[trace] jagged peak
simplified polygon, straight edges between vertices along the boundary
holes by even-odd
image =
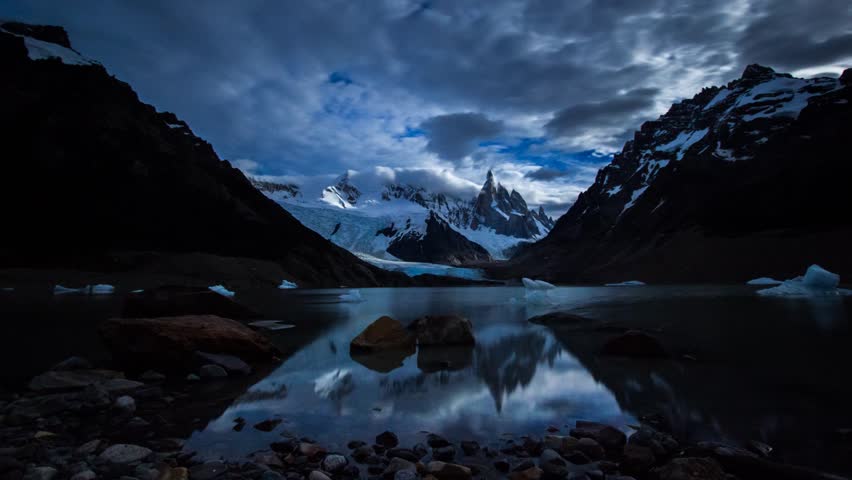
[[[769,77],[775,75],[775,70],[770,67],[763,66],[758,64],[751,64],[746,67],[741,76],[742,79],[759,79]]]
[[[0,28],[15,34],[26,36],[47,42],[56,44],[69,49],[73,49],[68,35],[64,28],[60,26],[46,25],[35,25],[14,21],[5,21],[0,24]]]

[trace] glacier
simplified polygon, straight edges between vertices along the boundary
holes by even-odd
[[[462,267],[455,267],[446,265],[420,262],[408,262],[404,261],[379,258],[363,253],[355,253],[359,258],[375,266],[386,270],[402,272],[411,277],[424,274],[428,274],[461,278],[472,280],[483,280],[486,278],[484,273],[481,269]]]

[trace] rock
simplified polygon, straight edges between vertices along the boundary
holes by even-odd
[[[111,380],[119,378],[123,375],[119,372],[108,370],[52,370],[43,373],[33,378],[28,385],[30,389],[38,392],[82,389],[91,385],[102,385]]]
[[[260,480],[283,480],[285,477],[279,473],[272,470],[265,470],[260,476]],[[301,479],[301,475],[299,478]]]
[[[422,458],[429,454],[429,450],[428,452],[428,447],[422,443],[417,443],[411,448],[414,453],[418,458]]]
[[[407,328],[415,333],[419,345],[426,346],[475,345],[475,340],[472,325],[468,319],[455,315],[446,315],[442,316],[425,316],[417,319]]]
[[[456,449],[451,445],[433,449],[432,456],[435,460],[449,462],[454,460],[456,455]]]
[[[327,475],[322,472],[318,470],[312,470],[308,477],[308,480],[332,480]]]
[[[750,440],[747,445],[748,450],[752,451],[762,457],[767,458],[770,456],[773,449],[770,445],[754,440]]]
[[[230,374],[249,375],[252,371],[251,367],[245,362],[236,356],[224,354],[218,354],[203,352],[196,352],[199,358],[206,362],[222,367]]]
[[[127,464],[143,460],[153,452],[150,449],[136,445],[130,444],[116,444],[109,447],[100,454],[99,459],[114,464]]]
[[[555,451],[551,449],[546,449],[542,451],[539,461],[539,465],[543,472],[550,477],[562,478],[568,473],[568,463]]]
[[[323,460],[321,464],[322,469],[327,472],[334,474],[344,469],[348,463],[348,461],[344,456],[337,454],[331,454],[326,456]]]
[[[544,472],[541,468],[534,466],[521,471],[513,472],[509,475],[510,480],[540,480]]]
[[[595,321],[588,318],[567,312],[554,312],[533,317],[527,320],[532,323],[549,326],[565,326],[584,325]]]
[[[397,473],[404,470],[416,471],[417,469],[415,463],[405,460],[401,458],[392,458],[388,465],[384,470],[382,474],[384,478],[389,480],[394,479]]]
[[[318,444],[307,442],[301,442],[299,445],[299,453],[300,453],[309,459],[315,459],[320,457],[326,454],[326,449]]]
[[[426,472],[439,480],[468,480],[473,476],[470,468],[460,465],[438,461],[431,461],[426,466]]]
[[[631,330],[619,335],[611,338],[606,341],[602,348],[601,353],[605,355],[635,357],[645,357],[654,358],[667,357],[668,353],[658,339],[644,332],[636,330]]]
[[[619,467],[622,472],[638,476],[643,476],[654,464],[656,460],[654,453],[651,448],[633,443],[629,443],[624,447],[621,461]]]
[[[511,468],[511,466],[507,459],[500,459],[493,462],[493,465],[496,470],[502,473],[508,473]]]
[[[86,470],[76,474],[72,476],[70,480],[94,480],[97,478],[97,474],[91,470]]]
[[[526,459],[514,466],[513,471],[520,471],[525,470],[534,466],[535,466],[535,464],[532,460],[528,459]]]
[[[575,448],[585,454],[592,461],[603,459],[605,455],[605,450],[598,442],[591,438],[582,438],[578,440]]]
[[[58,474],[58,470],[52,467],[48,466],[41,466],[30,469],[24,477],[25,480],[52,480]]]
[[[646,425],[642,425],[639,429],[632,434],[629,439],[629,443],[648,447],[653,451],[656,456],[668,456],[674,454],[679,448],[679,444],[668,434],[656,430]]]
[[[376,443],[386,448],[392,448],[396,447],[399,443],[398,437],[394,432],[386,431],[376,436]]]
[[[210,379],[226,378],[228,375],[227,371],[219,365],[207,364],[202,366],[199,370],[199,375],[201,378]]]
[[[470,456],[476,455],[479,452],[480,448],[479,444],[475,441],[461,441],[461,448],[465,455]]]
[[[84,358],[76,356],[72,356],[53,366],[51,370],[57,371],[80,370],[89,370],[93,369],[91,362]]]
[[[408,461],[415,463],[419,461],[420,457],[411,450],[407,449],[399,448],[391,448],[386,453],[387,458],[401,458]]]
[[[172,468],[168,468],[161,476],[159,480],[189,480],[189,470],[184,467],[174,467]]]
[[[217,478],[227,471],[227,465],[220,461],[210,461],[194,466],[189,470],[189,475],[192,480],[211,480]]]
[[[411,470],[405,469],[407,470],[403,470],[397,471],[394,475],[393,480],[414,480],[418,479],[418,474],[416,470]]]
[[[399,322],[387,316],[382,316],[373,322],[368,326],[351,341],[350,346],[350,352],[370,353],[388,350],[399,350],[414,353],[416,346],[416,338]]]
[[[546,435],[543,440],[544,447],[552,449],[562,454],[564,454],[575,449],[579,440],[573,437],[567,436]]]
[[[652,472],[660,480],[726,480],[726,474],[718,463],[714,460],[709,458],[687,457],[683,458],[677,458],[672,460],[664,466],[653,469]]]
[[[81,456],[85,456],[93,454],[97,451],[101,444],[101,439],[95,439],[89,441],[78,447],[75,451],[77,455]]]
[[[132,397],[125,395],[117,398],[114,403],[114,409],[127,413],[131,413],[135,412],[136,408],[136,402]]]
[[[441,436],[437,434],[431,433],[427,435],[427,443],[430,447],[434,448],[438,448],[445,447],[451,445],[451,443]]]
[[[523,438],[522,448],[530,455],[535,456],[540,455],[544,448],[543,442],[536,437],[532,436],[527,436]]]
[[[360,463],[364,463],[367,459],[375,454],[375,453],[372,447],[368,445],[362,445],[354,450],[351,454],[352,458]]]
[[[591,459],[587,455],[581,451],[577,450],[573,450],[564,455],[565,459],[570,462],[577,465],[583,465],[591,463]]]
[[[186,380],[189,382],[196,382],[200,380],[202,378],[197,375],[198,374],[191,373],[186,376]]]
[[[282,419],[268,419],[255,424],[254,427],[256,429],[265,432],[270,432],[275,429],[278,425],[282,423]]]
[[[153,370],[146,370],[140,377],[140,379],[146,382],[157,382],[164,381],[167,377],[163,374]]]
[[[582,421],[577,421],[574,429],[570,432],[571,436],[578,438],[592,438],[607,450],[621,450],[624,446],[626,442],[626,436],[624,432],[614,427],[596,422]]]
[[[125,318],[147,318],[170,317],[190,315],[216,315],[223,318],[244,319],[260,318],[260,314],[231,299],[209,290],[191,287],[175,286],[164,286],[153,289],[149,289],[140,294],[131,295],[126,298],[122,314]]]
[[[277,357],[278,352],[268,339],[248,327],[233,320],[211,315],[153,318],[113,318],[101,323],[99,330],[100,334],[116,361],[132,367],[184,371],[196,366],[198,351],[232,355],[251,361],[270,361]]]
[[[123,378],[114,378],[103,383],[102,386],[107,392],[114,395],[130,392],[145,386],[143,383]]]

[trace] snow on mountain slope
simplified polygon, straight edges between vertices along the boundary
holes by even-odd
[[[522,243],[532,242],[545,236],[555,223],[542,209],[530,210],[521,196],[516,191],[508,192],[489,172],[487,181],[476,198],[466,199],[443,193],[431,192],[420,186],[391,183],[362,188],[348,172],[331,185],[306,191],[300,186],[253,180],[255,187],[280,204],[304,224],[343,248],[383,260],[401,260],[459,265],[508,257],[512,249]]]

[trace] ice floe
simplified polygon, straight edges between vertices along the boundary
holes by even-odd
[[[338,297],[341,302],[356,303],[364,301],[359,290],[350,290],[348,293],[342,294]]]
[[[758,295],[773,296],[812,297],[852,295],[852,290],[842,289],[838,288],[840,278],[839,275],[828,271],[815,264],[807,268],[805,275],[784,281],[779,285],[774,287],[757,291]]]
[[[296,283],[286,280],[282,280],[282,283],[277,287],[280,289],[294,289],[299,287]]]
[[[646,285],[644,282],[636,280],[629,280],[631,281],[626,281],[615,283],[608,283],[604,285],[610,287],[631,286],[642,286]]]
[[[784,282],[783,281],[768,277],[759,277],[746,282],[747,285],[778,285]]]
[[[214,292],[227,297],[231,297],[235,296],[235,292],[228,290],[225,286],[221,285],[215,285],[213,286],[209,286],[208,289]]]
[[[115,289],[114,286],[107,284],[103,284],[87,285],[83,287],[77,288],[66,287],[57,283],[54,287],[53,291],[54,295],[76,294],[95,295],[106,295],[113,294]]]
[[[295,325],[283,323],[282,321],[276,320],[264,320],[260,321],[250,322],[249,325],[257,328],[261,328],[273,331],[289,329],[294,327]]]

